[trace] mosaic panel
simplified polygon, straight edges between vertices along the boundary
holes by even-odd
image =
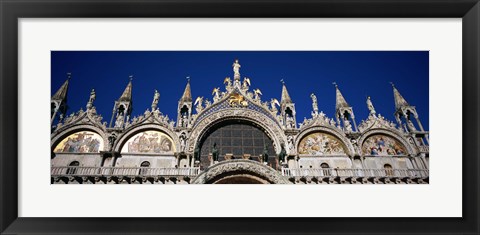
[[[366,155],[381,156],[402,155],[406,155],[406,150],[404,146],[399,142],[393,138],[385,135],[374,135],[367,138],[364,142],[362,146],[362,152]]]
[[[54,152],[57,153],[97,153],[103,149],[103,140],[101,136],[96,133],[89,131],[83,131],[77,132],[72,134],[65,138],[55,147]]]
[[[316,132],[318,133],[313,133],[306,136],[300,141],[298,149],[299,154],[320,155],[338,155],[347,153],[344,146],[339,139],[331,135],[324,133]]]
[[[121,152],[124,153],[172,153],[176,150],[172,140],[169,136],[162,132],[156,131],[146,131],[137,134],[132,137],[126,142],[122,148]]]

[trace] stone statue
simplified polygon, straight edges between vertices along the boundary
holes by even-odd
[[[239,72],[241,65],[239,63],[238,59],[236,59],[233,65],[232,65],[234,73],[234,79],[236,80],[240,79],[240,72]]]
[[[242,84],[242,88],[244,89],[248,89],[251,83],[250,84],[250,79],[246,77],[245,77]]]
[[[181,152],[185,152],[187,138],[185,132],[183,132],[180,136]]]
[[[227,89],[231,87],[232,85],[230,77],[226,77],[224,80],[224,84],[226,85]]]
[[[276,112],[279,110],[275,107],[277,106],[281,106],[280,105],[277,99],[273,98],[273,100],[272,98],[270,102],[271,106],[271,110],[274,112]]]
[[[92,103],[93,103],[96,98],[96,94],[94,89],[93,88],[90,94],[90,97],[89,102]]]
[[[195,162],[200,162],[200,151],[199,146],[196,146],[194,150],[194,158]]]
[[[219,156],[218,149],[216,147],[217,144],[215,142],[212,149],[212,157],[214,162],[218,162],[218,154]]]
[[[203,104],[203,97],[197,97],[196,101],[195,101],[194,105],[196,105],[196,109],[197,113],[200,113],[203,109],[202,102]]]
[[[366,104],[367,102],[367,106],[370,112],[370,115],[372,115],[376,114],[376,112],[372,103],[370,96],[368,96],[367,99]]]
[[[155,89],[154,96],[151,107],[153,109],[151,110],[156,110],[156,109],[158,105],[160,95],[158,91],[156,90]]]
[[[265,164],[267,164],[269,159],[268,150],[268,145],[266,145],[265,144],[264,149],[262,156],[262,159]]]
[[[115,122],[115,128],[119,128],[122,127],[123,123],[123,114],[120,113],[117,117],[116,121]]]
[[[219,88],[214,88],[212,92],[212,95],[214,95],[213,99],[215,103],[216,102],[219,100],[220,100],[220,94],[219,96],[220,90]]]
[[[260,95],[262,95],[261,90],[260,92],[260,88],[259,90],[258,88],[254,90],[254,99],[256,100],[260,100]]]
[[[287,138],[288,145],[288,149],[291,151],[293,151],[294,147],[294,139],[292,135],[289,135]]]
[[[284,162],[285,160],[285,156],[287,155],[284,144],[282,142],[281,146],[281,150],[279,154],[278,155],[279,160],[280,162]]]
[[[291,129],[295,128],[295,125],[293,117],[292,117],[289,115],[287,115],[287,127],[289,128],[293,128]]]
[[[96,98],[96,94],[94,89],[92,89],[90,95],[89,100],[87,104],[87,109],[89,109],[93,107],[93,102],[94,102]]]
[[[312,105],[314,113],[315,114],[319,113],[318,112],[318,107],[317,98],[313,92],[311,95],[312,103]]]
[[[114,134],[113,134],[108,137],[109,145],[109,151],[113,151],[113,147],[116,139],[116,135]]]
[[[344,124],[346,131],[352,132],[353,131],[350,121],[348,119],[344,119]]]
[[[185,111],[183,114],[182,112],[181,123],[181,127],[187,127],[188,117],[187,118],[187,114]]]

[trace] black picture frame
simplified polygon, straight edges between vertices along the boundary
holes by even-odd
[[[84,233],[139,234],[174,234],[197,233],[211,234],[218,233],[275,234],[279,233],[298,234],[304,233],[321,234],[369,234],[373,233],[386,234],[416,234],[435,233],[478,234],[480,230],[479,225],[479,163],[478,158],[479,110],[480,6],[477,0],[411,0],[407,1],[395,0],[276,0],[243,1],[235,0],[226,1],[214,0],[145,0],[141,1],[129,0],[116,1],[72,0],[0,0],[1,27],[0,32],[1,43],[0,72],[0,161],[1,175],[0,190],[1,196],[0,231],[5,234],[22,234],[31,233],[54,234]],[[18,217],[18,165],[17,160],[18,148],[18,18],[39,18],[52,17],[80,18],[131,17],[275,17],[340,17],[435,18],[462,18],[463,75],[462,79],[463,105],[463,157],[462,218],[211,218],[32,218]]]

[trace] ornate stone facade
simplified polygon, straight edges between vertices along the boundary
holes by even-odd
[[[52,98],[51,169],[51,182],[69,184],[181,184],[198,183],[327,184],[393,184],[429,183],[429,163],[428,132],[423,129],[414,106],[409,105],[393,85],[396,108],[396,123],[390,121],[376,112],[369,96],[366,101],[370,116],[357,126],[353,110],[336,85],[336,113],[334,118],[327,117],[323,112],[319,111],[316,96],[312,93],[312,117],[297,123],[295,105],[288,93],[287,86],[283,83],[281,100],[263,101],[260,89],[252,87],[252,81],[248,78],[241,79],[239,60],[233,63],[234,79],[224,78],[225,89],[213,88],[212,98],[199,97],[193,102],[189,80],[179,102],[176,122],[161,113],[158,107],[161,91],[155,91],[151,107],[142,115],[131,118],[131,104],[132,79],[115,104],[109,126],[95,110],[95,90],[91,91],[86,111],[80,110],[67,116],[59,107],[66,104],[69,79]],[[249,125],[261,131],[266,136],[258,136],[247,129],[240,135],[224,127],[240,121],[244,125]],[[206,158],[200,158],[200,148],[212,148],[203,145],[203,141],[216,130],[220,136]]]

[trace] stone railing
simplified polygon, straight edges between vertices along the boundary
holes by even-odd
[[[401,178],[427,178],[429,175],[429,171],[421,169],[343,169],[321,168],[310,168],[306,169],[300,168],[282,168],[282,175],[289,177],[305,177],[309,176],[322,177],[378,177]]]
[[[422,153],[429,153],[429,146],[418,146],[419,151]]]
[[[200,168],[158,168],[136,167],[90,167],[70,166],[68,167],[51,167],[51,176],[117,176],[146,176],[144,177],[153,176],[197,176],[200,172]]]

